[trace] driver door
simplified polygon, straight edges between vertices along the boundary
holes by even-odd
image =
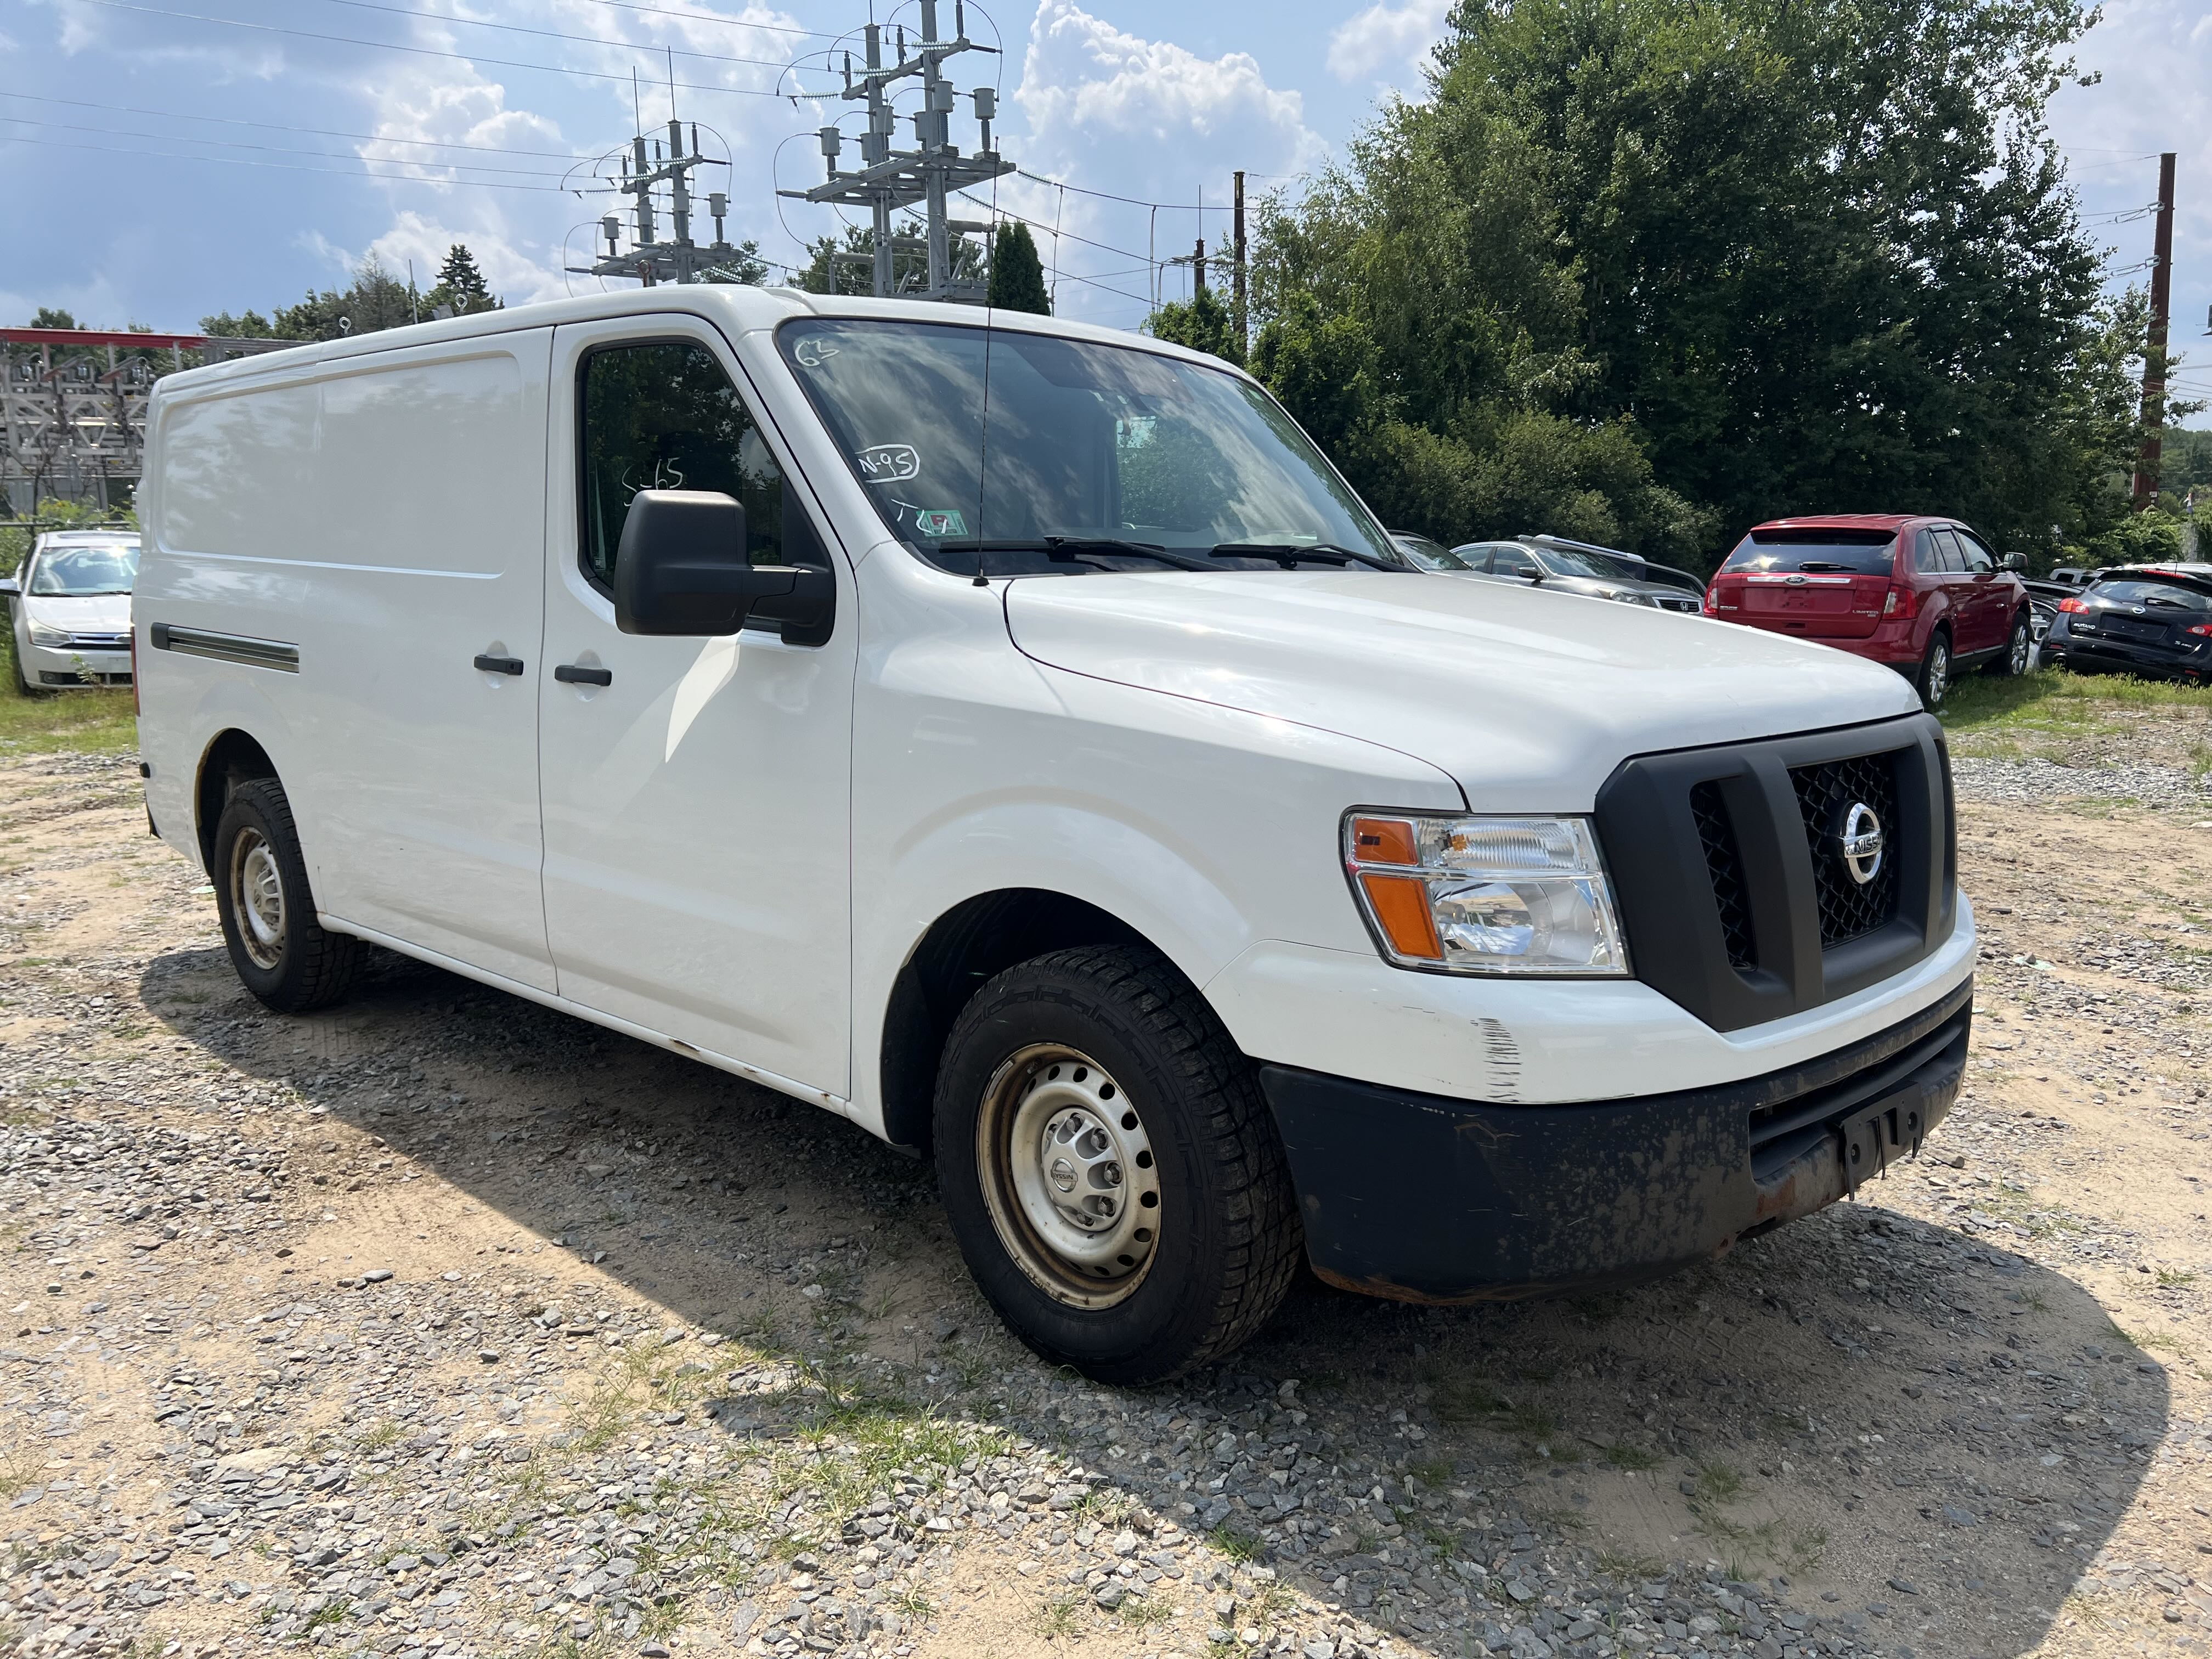
[[[849,1098],[849,750],[856,624],[848,571],[819,531],[823,520],[720,333],[700,319],[667,313],[560,327],[555,335],[544,647],[540,695],[546,929],[562,996],[810,1091]],[[750,561],[830,567],[841,585],[835,629],[823,645],[787,645],[775,633],[749,630],[720,638],[642,637],[618,631],[609,591],[629,499],[642,488],[725,491],[746,507]]]

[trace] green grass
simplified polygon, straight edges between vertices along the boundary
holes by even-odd
[[[129,750],[137,744],[137,729],[131,691],[105,690],[64,690],[45,696],[25,696],[16,683],[11,636],[0,633],[0,756],[33,752],[67,751],[110,753]]]
[[[2045,753],[2073,742],[2117,733],[2143,717],[2185,718],[2191,714],[2212,720],[2212,690],[2114,676],[2082,676],[2046,668],[2017,678],[1970,674],[1954,684],[1941,717],[1957,754],[2008,758]],[[2198,770],[2212,766],[2212,746],[2193,744],[2191,764]]]

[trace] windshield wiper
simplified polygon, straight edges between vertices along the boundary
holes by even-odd
[[[1855,574],[1852,567],[1841,562],[1816,560],[1802,560],[1798,570],[1806,574],[1826,573]]]
[[[1209,550],[1211,557],[1256,557],[1275,559],[1286,569],[1303,558],[1343,567],[1356,562],[1385,571],[1400,571],[1407,568],[1370,554],[1328,543],[1226,542],[1216,544]]]
[[[989,538],[965,537],[927,538],[910,544],[927,552],[951,550],[975,553],[1018,552],[1040,554],[1054,563],[1080,564],[1093,569],[1109,570],[1114,567],[1098,562],[1094,556],[1144,557],[1177,568],[1211,572],[1214,568],[1207,561],[1152,544],[1114,538],[1049,534],[1023,538]]]
[[[1048,557],[1072,557],[1086,553],[1121,554],[1151,558],[1176,568],[1206,571],[1212,568],[1202,559],[1171,550],[1162,545],[1116,538],[1054,534],[1042,537]]]

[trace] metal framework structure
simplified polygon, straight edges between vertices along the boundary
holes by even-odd
[[[986,183],[1016,169],[992,147],[990,126],[995,116],[995,90],[987,87],[970,94],[981,137],[976,153],[964,155],[951,142],[950,125],[957,94],[942,70],[945,59],[968,51],[997,52],[966,38],[963,4],[955,0],[955,38],[939,40],[936,0],[920,0],[921,38],[911,58],[903,25],[895,30],[896,63],[884,64],[882,26],[871,22],[865,28],[865,63],[856,73],[848,54],[845,61],[842,99],[865,102],[868,125],[860,138],[861,168],[848,173],[838,170],[844,136],[835,125],[822,127],[818,135],[829,175],[825,183],[804,191],[781,191],[778,194],[812,203],[865,209],[872,221],[872,251],[870,260],[872,294],[885,298],[898,291],[894,281],[893,251],[914,246],[914,239],[894,237],[890,216],[896,210],[924,205],[926,278],[917,298],[979,304],[986,298],[987,283],[953,275],[951,236],[957,233],[988,231],[988,225],[950,219],[946,204],[951,191]],[[890,148],[896,119],[889,95],[897,81],[919,76],[923,103],[912,117],[917,149],[900,151]]]
[[[599,222],[607,252],[587,267],[568,267],[570,273],[635,279],[648,287],[665,283],[684,283],[734,280],[743,253],[726,240],[724,226],[729,202],[725,191],[708,192],[704,200],[716,230],[714,243],[702,246],[692,239],[691,222],[696,198],[690,176],[697,167],[730,165],[702,155],[696,123],[691,128],[687,148],[684,123],[672,118],[666,125],[665,154],[661,154],[661,143],[641,133],[633,137],[619,178],[609,180],[615,189],[637,198],[631,211],[633,242],[627,252],[619,247],[623,227],[620,215],[608,214]],[[659,240],[653,190],[665,184],[669,187],[672,237]]]
[[[163,373],[185,367],[186,351],[208,362],[285,348],[295,342],[250,338],[65,329],[0,328],[0,489],[17,515],[33,514],[40,500],[93,501],[104,511],[116,504],[110,493],[121,484],[135,487],[143,474],[145,416],[153,383]]]

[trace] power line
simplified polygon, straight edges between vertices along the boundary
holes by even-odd
[[[562,32],[421,9],[371,0],[325,0],[325,3],[387,14],[428,20],[444,24],[459,24],[560,40],[644,52],[656,55],[669,54],[717,62],[785,70],[790,67],[789,60],[775,60],[707,52],[658,43],[639,43]]]
[[[598,159],[595,155],[394,137],[300,127],[295,125],[131,106],[115,106],[86,100],[53,98],[9,91],[0,96],[58,106],[177,120],[204,122],[311,136],[327,137],[377,143],[467,150],[471,152],[572,161],[589,161]],[[177,135],[149,135],[173,137],[183,142],[215,142]]]
[[[121,0],[76,0],[77,3],[91,4],[140,14],[234,27],[259,33],[359,46],[477,64],[554,73],[618,83],[630,76],[570,67],[493,58],[476,54],[336,35],[286,27],[179,11]],[[820,97],[811,93],[788,94],[774,90],[701,83],[656,82],[656,86],[672,86],[673,89],[774,98]],[[629,49],[653,54],[661,49],[644,45]]]
[[[1081,195],[1131,204],[1165,210],[1226,213],[1232,210],[1225,204],[1218,206],[1202,204],[1177,204],[1153,202],[1075,185],[1031,173],[1024,169],[1017,169],[1020,176],[1032,181]]]
[[[51,130],[115,137],[131,137],[161,142],[185,142],[283,155],[376,161],[400,167],[436,167],[459,171],[499,173],[542,178],[566,178],[567,171],[502,167],[489,164],[360,156],[346,152],[331,152],[228,140],[42,121],[0,114],[0,122]]]
[[[289,163],[258,161],[249,158],[118,149],[73,142],[35,138],[15,135],[0,135],[0,143],[14,143],[151,159],[180,160],[343,176],[382,182],[404,182],[456,187],[570,193],[559,185],[537,185],[491,180],[444,179],[301,166]]]

